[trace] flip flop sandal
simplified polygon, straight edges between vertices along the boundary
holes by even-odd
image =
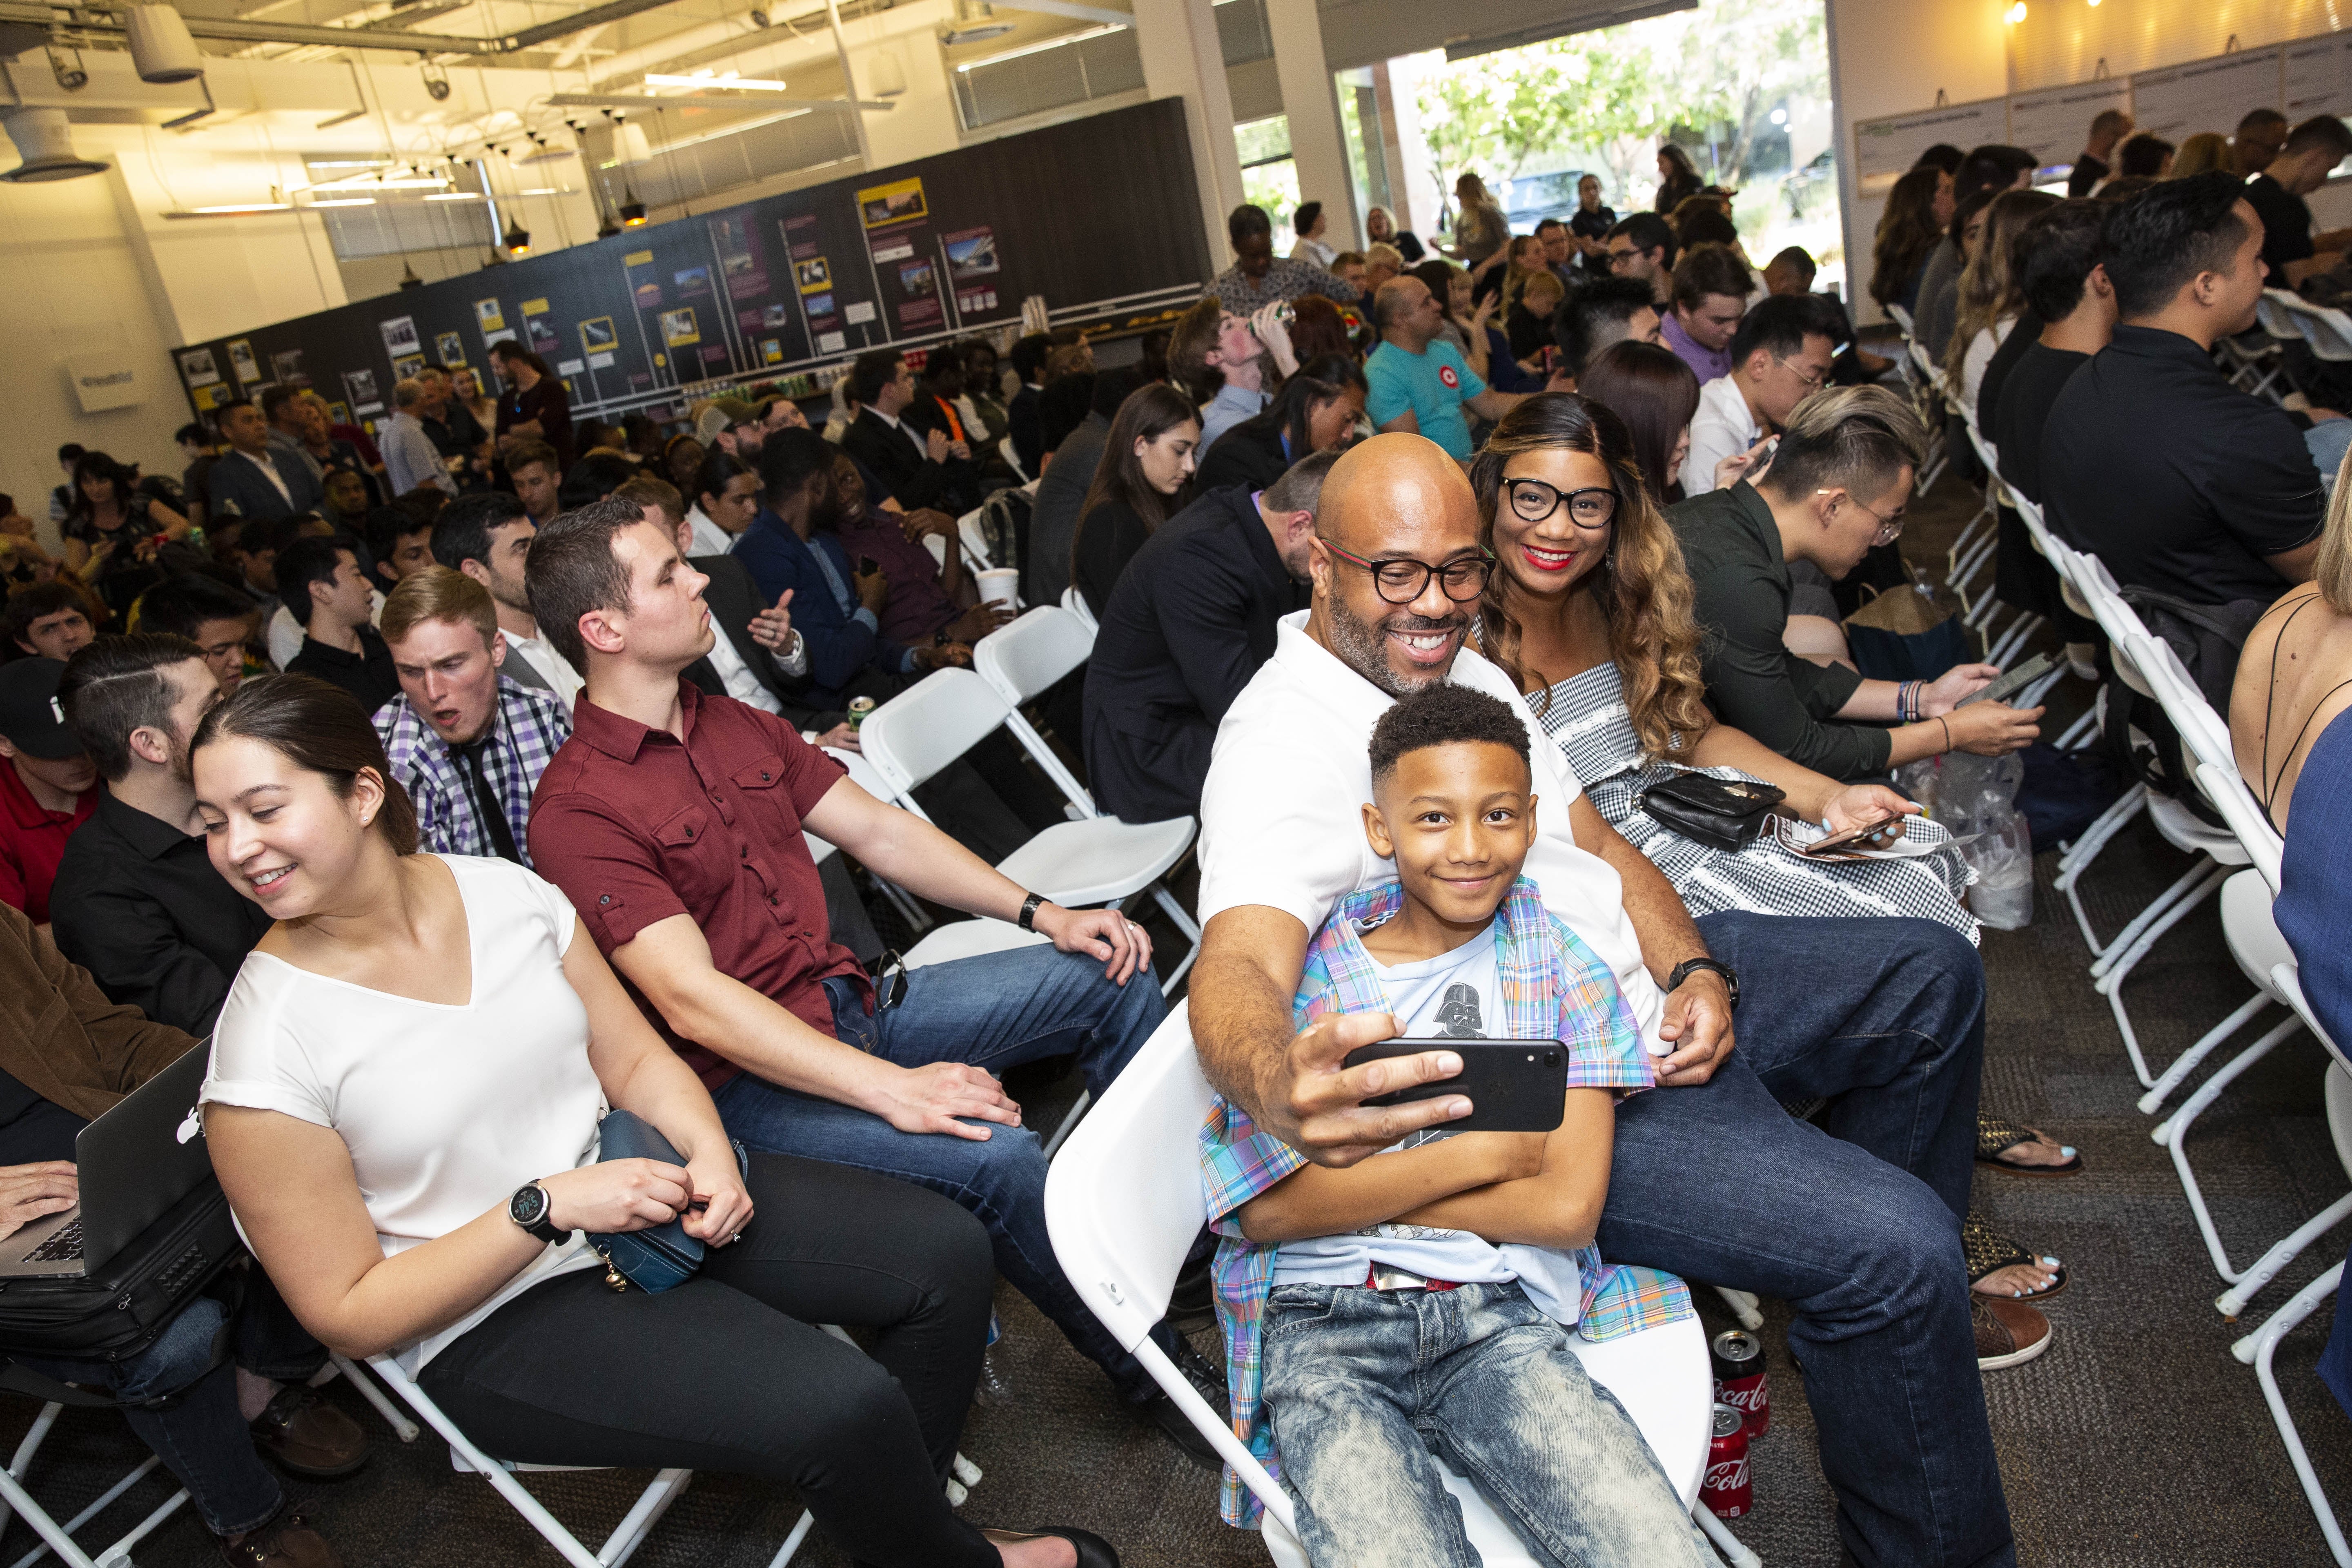
[[[1995,1232],[1979,1213],[1971,1209],[1964,1219],[1961,1233],[1970,1292],[1984,1299],[2039,1302],[2063,1292],[2069,1281],[2068,1272],[2053,1258],[2031,1255],[2011,1239]],[[1975,1284],[1995,1271],[2015,1265],[2035,1266],[2054,1275],[2053,1282],[2044,1289],[1999,1297],[1974,1290]]]
[[[1989,1165],[2011,1174],[2035,1178],[2070,1176],[2081,1173],[2085,1168],[2084,1159],[2073,1146],[2061,1146],[2065,1161],[2058,1165],[2026,1165],[2000,1158],[2010,1150],[2033,1142],[2040,1136],[2032,1130],[1998,1117],[1980,1113],[1975,1158],[1978,1163]]]

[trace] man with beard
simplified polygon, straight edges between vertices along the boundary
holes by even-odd
[[[488,590],[509,652],[520,657],[508,660],[503,672],[521,684],[551,691],[570,712],[583,685],[582,677],[539,632],[523,570],[537,526],[522,500],[503,492],[489,492],[461,498],[446,507],[436,520],[432,547],[436,562],[475,579]]]
[[[1460,1094],[1375,1110],[1365,1099],[1457,1074],[1462,1058],[1444,1050],[1343,1069],[1346,1054],[1394,1035],[1387,1016],[1326,1016],[1302,1033],[1291,1020],[1308,938],[1342,898],[1394,875],[1365,845],[1359,812],[1370,796],[1368,736],[1395,698],[1447,680],[1507,700],[1530,731],[1538,839],[1525,865],[1551,912],[1610,964],[1657,1061],[1658,1089],[1622,1102],[1598,1242],[1605,1258],[1786,1298],[1844,1547],[1862,1564],[2010,1564],[2017,1560],[1978,1381],[1980,1347],[1958,1234],[1971,1173],[1984,1007],[1981,966],[1965,939],[1937,923],[1901,920],[1803,920],[1725,911],[1695,922],[1662,874],[1601,819],[1504,673],[1463,643],[1496,561],[1482,545],[1478,503],[1458,467],[1425,439],[1386,434],[1349,450],[1324,482],[1311,557],[1313,608],[1282,622],[1276,653],[1226,713],[1202,798],[1199,911],[1206,931],[1192,989],[1193,1037],[1209,1079],[1265,1131],[1322,1164],[1343,1167],[1472,1108]],[[2032,1310],[1977,1297],[2000,1325],[2032,1332]],[[1821,1128],[1790,1118],[1781,1103],[1827,1100]]]
[[[373,715],[394,776],[407,792],[415,811],[421,850],[503,858],[530,867],[526,837],[531,796],[541,773],[572,731],[569,714],[551,693],[525,688],[504,672],[513,663],[488,591],[466,574],[435,564],[404,580],[386,599],[383,625],[402,692]]]
[[[193,1036],[207,1035],[243,960],[272,922],[270,917],[218,874],[210,863],[187,773],[188,748],[196,724],[221,695],[221,684],[199,645],[177,635],[144,634],[104,638],[80,650],[66,665],[58,697],[67,719],[106,782],[93,815],[68,841],[50,898],[54,939],[66,957],[86,968],[110,999]]]

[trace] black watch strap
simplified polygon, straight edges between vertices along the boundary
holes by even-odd
[[[1739,997],[1739,985],[1736,972],[1727,963],[1710,957],[1699,957],[1686,960],[1676,965],[1670,973],[1665,991],[1670,994],[1681,986],[1693,972],[1705,971],[1715,973],[1724,980],[1730,1001],[1736,1007]]]
[[[1017,917],[1017,923],[1023,931],[1034,931],[1034,921],[1035,914],[1047,901],[1043,896],[1032,892],[1026,897]]]

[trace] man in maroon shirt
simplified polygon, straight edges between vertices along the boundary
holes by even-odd
[[[849,1164],[926,1185],[965,1205],[988,1225],[1000,1269],[1102,1366],[1137,1413],[1180,1439],[1197,1435],[1077,1298],[1055,1259],[1045,1225],[1043,1152],[994,1075],[1021,1062],[1076,1054],[1092,1092],[1101,1093],[1162,1018],[1145,933],[1115,910],[1066,910],[1029,894],[924,820],[870,797],[782,720],[730,698],[704,696],[681,673],[713,646],[702,575],[680,557],[673,533],[617,498],[560,515],[533,540],[527,583],[545,636],[587,677],[571,738],[541,777],[528,832],[534,866],[565,890],[592,935],[712,1092],[730,1135],[755,1148]],[[829,941],[822,887],[802,834],[804,827],[923,899],[1032,929],[1052,942],[870,979],[849,951]]]
[[[64,719],[56,699],[65,665],[58,659],[28,657],[0,667],[0,900],[24,911],[36,925],[47,930],[50,890],[68,837],[95,810],[100,793],[98,772]]]

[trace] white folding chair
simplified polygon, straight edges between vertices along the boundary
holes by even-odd
[[[924,816],[912,790],[998,728],[1005,727],[1083,816],[1055,825],[1037,834],[996,868],[1012,880],[1066,908],[1099,904],[1116,908],[1147,889],[1192,946],[1161,987],[1171,991],[1197,956],[1200,929],[1160,881],[1184,857],[1195,835],[1192,817],[1138,826],[1097,814],[1090,797],[1018,710],[985,679],[971,670],[940,669],[877,709],[866,721],[859,735],[868,761],[891,787],[898,805]],[[1014,634],[1010,626],[982,642],[981,651]],[[1042,606],[1023,618],[1064,616],[1060,611]]]
[[[1098,630],[1097,621],[1081,591],[1074,584],[1063,592],[1059,605],[1075,616],[1092,632]]]
[[[2279,1390],[2273,1362],[2280,1342],[2340,1288],[2345,1266],[2339,1261],[2304,1289],[2264,1322],[2232,1344],[2232,1353],[2242,1362],[2253,1365],[2267,1405],[2334,1560],[2342,1568],[2352,1568],[2352,1554]],[[2331,1135],[2342,1167],[2352,1175],[2352,1075],[2347,1075],[2347,1058],[2310,1010],[2294,963],[2282,964],[2273,980],[2281,994],[2328,1049],[2332,1058],[2324,1081],[2324,1097]]]
[[[845,766],[851,781],[878,800],[894,801],[895,792],[862,754],[827,746],[826,754]],[[869,870],[876,886],[892,904],[911,931],[923,932],[936,923],[911,895],[893,882]],[[814,858],[820,863],[836,849],[820,838],[804,833]]]
[[[30,1495],[24,1483],[33,1460],[50,1433],[68,1401],[47,1397],[51,1381],[9,1364],[0,1374],[0,1387],[46,1400],[0,1479],[0,1530],[4,1530],[11,1513],[21,1516],[45,1543],[16,1560],[16,1568],[24,1568],[53,1550],[68,1568],[129,1568],[134,1549],[190,1500],[189,1492],[180,1489],[139,1521],[128,1532],[89,1555],[72,1540],[72,1535],[153,1471],[163,1461],[153,1453],[61,1525]],[[93,1393],[70,1401],[77,1405],[120,1407],[105,1395]]]
[[[1998,595],[1999,508],[2016,500],[1999,473],[1997,451],[1979,433],[1972,417],[1966,421],[1969,437],[1987,471],[1987,507],[1991,521],[1980,549],[1970,556],[1966,574],[1970,578],[1982,563],[1990,563],[1996,567],[1994,582],[1971,608],[1963,595],[1964,623],[1979,635],[1986,662],[2004,666],[2011,662],[2035,631],[2042,626],[2044,617],[2019,607],[2006,629],[1997,629],[2000,613],[2008,607]]]
[[[2341,310],[2316,306],[2300,297],[2284,290],[2265,290],[2264,301],[2269,302],[2275,294],[2275,309],[2284,313],[2319,360],[2333,362],[2352,361],[2352,319]]]
[[[478,1472],[572,1568],[618,1568],[629,1560],[664,1513],[679,1499],[692,1477],[691,1470],[665,1468],[654,1479],[599,1550],[593,1553],[519,1482],[516,1474],[598,1468],[516,1464],[493,1458],[471,1441],[390,1354],[371,1356],[370,1366],[422,1419],[449,1443],[453,1469]],[[770,1564],[774,1568],[789,1563],[814,1521],[805,1510]]]
[[[1065,1273],[1097,1318],[1144,1367],[1265,1506],[1264,1543],[1281,1568],[1306,1568],[1291,1500],[1149,1336],[1163,1312],[1186,1252],[1206,1220],[1195,1138],[1213,1097],[1193,1051],[1186,1003],[1178,1005],[1117,1079],[1048,1173],[1045,1200],[1049,1235]],[[1595,1345],[1571,1341],[1589,1375],[1608,1388],[1637,1425],[1686,1504],[1694,1503],[1707,1456],[1712,1394],[1704,1330],[1696,1318]],[[1533,1568],[1526,1547],[1470,1482],[1440,1466],[1471,1541],[1488,1568]],[[1717,1527],[1709,1532],[1721,1546],[1731,1539]],[[1738,1561],[1755,1561],[1731,1542]]]
[[[1010,434],[1000,438],[997,450],[1000,456],[1010,469],[1023,484],[1026,484],[1034,477],[1027,473],[1020,461]]]

